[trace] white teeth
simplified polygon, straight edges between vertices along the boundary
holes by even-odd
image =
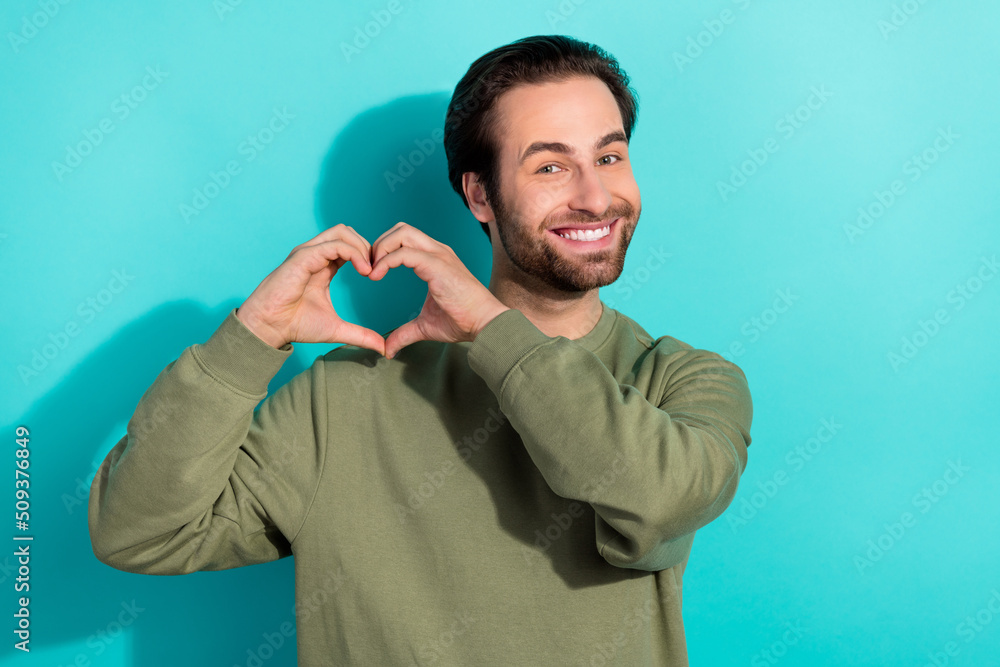
[[[573,230],[563,233],[558,233],[561,237],[578,241],[594,241],[606,237],[610,232],[610,225],[596,230]]]

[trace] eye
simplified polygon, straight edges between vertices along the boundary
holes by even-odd
[[[559,169],[558,165],[550,164],[542,167],[536,173],[542,173],[546,174],[557,173],[554,171]]]
[[[612,164],[621,160],[619,156],[610,154],[601,157],[596,163],[603,165],[607,165]]]

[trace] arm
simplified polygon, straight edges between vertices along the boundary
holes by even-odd
[[[597,549],[611,565],[655,572],[678,564],[689,550],[694,531],[721,515],[733,497],[747,459],[752,408],[745,377],[736,366],[711,353],[684,349],[666,357],[660,394],[652,402],[630,385],[620,385],[596,355],[564,337],[548,338],[517,310],[501,313],[480,332],[470,349],[469,364],[491,387],[538,469],[556,495],[591,503],[597,516]]]
[[[253,411],[265,394],[268,382],[291,353],[291,345],[277,350],[255,336],[232,312],[207,342],[189,347],[163,371],[141,399],[127,429],[127,434],[107,455],[92,483],[89,508],[89,525],[94,552],[101,561],[122,570],[155,574],[178,574],[258,563],[286,556],[319,480],[326,430],[324,381],[316,367],[300,374]]]
[[[192,346],[163,371],[141,400],[125,436],[109,453],[92,483],[88,514],[93,549],[100,560],[120,569],[157,574],[177,574],[202,569],[219,569],[260,562],[288,555],[319,480],[327,438],[325,376],[318,364],[295,378],[254,411],[269,382],[291,352],[290,341],[354,344],[384,352],[384,339],[374,331],[342,320],[331,305],[329,287],[331,278],[348,261],[363,275],[369,274],[370,244],[349,226],[336,225],[294,249],[204,345]]]
[[[694,531],[717,517],[731,501],[745,465],[752,409],[745,377],[736,366],[711,353],[684,349],[668,356],[658,378],[662,391],[654,403],[629,385],[620,385],[596,355],[566,337],[548,338],[521,313],[500,303],[458,259],[452,249],[401,222],[372,243],[372,269],[368,277],[377,281],[390,269],[405,264],[428,284],[428,296],[418,317],[393,331],[386,340],[385,353],[389,359],[400,349],[417,340],[470,341],[469,366],[487,382],[550,488],[561,496],[591,503],[597,515],[597,548],[612,565],[651,571],[661,570],[679,564],[690,549]],[[611,470],[619,477],[614,483],[602,483]]]

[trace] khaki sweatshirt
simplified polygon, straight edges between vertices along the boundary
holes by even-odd
[[[293,348],[273,349],[248,330],[232,311],[206,343],[190,346],[162,372],[142,397],[121,441],[109,452],[92,484],[88,516],[93,547],[99,560],[130,573],[175,574],[230,568],[295,555],[297,645],[300,665],[458,665],[687,665],[681,609],[682,576],[696,530],[719,516],[731,501],[746,463],[752,410],[746,378],[736,365],[667,336],[654,340],[633,320],[605,306],[596,327],[579,339],[546,336],[518,310],[506,310],[487,325],[472,343],[417,342],[389,361],[373,351],[347,345],[335,348],[264,401],[269,383]]]

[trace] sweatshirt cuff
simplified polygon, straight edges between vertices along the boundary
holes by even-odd
[[[193,352],[206,371],[216,379],[250,395],[261,396],[266,395],[268,383],[277,373],[287,358],[292,354],[293,346],[289,343],[280,348],[275,348],[259,338],[243,324],[233,308],[219,327],[205,343],[195,345]]]
[[[499,314],[482,329],[472,343],[468,355],[468,361],[471,369],[481,377],[500,401],[503,382],[516,364],[534,349],[541,345],[555,340],[542,332],[519,310],[511,309]]]

